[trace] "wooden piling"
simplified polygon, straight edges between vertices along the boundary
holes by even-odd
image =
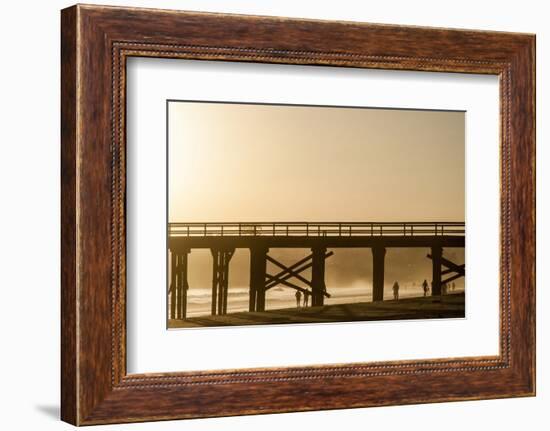
[[[443,250],[440,245],[435,245],[431,247],[432,269],[432,296],[441,296],[441,272],[442,256]]]
[[[373,259],[373,291],[372,295],[373,301],[383,301],[384,297],[384,277],[385,257],[386,251],[385,247],[377,245],[371,248]]]
[[[221,314],[227,314],[228,291],[229,285],[229,281],[228,277],[229,271],[229,261],[231,256],[226,252],[224,252],[222,257],[223,261],[223,272],[222,277],[223,283],[222,281],[223,290],[222,301]]]
[[[212,285],[211,308],[211,314],[216,316],[217,312],[218,283],[219,269],[218,271],[219,265],[219,254],[217,250],[211,249],[213,260],[213,270]]]
[[[211,315],[222,315],[227,313],[228,285],[229,263],[234,252],[234,249],[213,249],[211,251],[213,259],[212,299],[211,310]]]
[[[217,301],[217,314],[222,316],[223,312],[223,302],[225,286],[225,281],[224,277],[225,273],[225,266],[224,255],[223,251],[218,251],[218,274],[217,281],[218,279],[217,294],[218,296]]]
[[[250,250],[250,280],[249,303],[249,311],[265,311],[265,299],[266,275],[267,257],[268,249],[264,247],[252,247]]]
[[[180,264],[181,258],[179,252],[176,255],[176,264],[175,268],[176,278],[176,285],[175,283],[176,291],[176,319],[181,319],[181,296],[182,298],[181,285]]]
[[[176,319],[176,300],[177,302],[176,295],[177,289],[176,285],[177,279],[177,255],[173,250],[170,252],[171,256],[171,260],[170,270],[171,272],[170,281],[171,279],[169,292],[170,294],[170,319]]]
[[[185,319],[187,314],[187,298],[189,286],[188,283],[188,256],[189,250],[182,250],[179,254],[179,261],[177,267],[178,269],[177,274],[178,282],[177,282],[179,294],[178,304],[178,319]]]
[[[325,280],[325,260],[326,248],[322,247],[315,247],[311,249],[312,251],[312,277],[311,281],[312,293],[312,306],[322,306],[324,303],[324,294],[326,289]]]

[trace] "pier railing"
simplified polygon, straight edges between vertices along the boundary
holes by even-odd
[[[168,228],[169,237],[242,237],[246,236],[325,237],[394,236],[465,236],[465,222],[321,222],[317,223],[305,222],[238,222],[234,223],[228,222],[214,223],[169,223]]]

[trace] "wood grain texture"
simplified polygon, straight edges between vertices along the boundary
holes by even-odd
[[[62,419],[77,425],[104,423],[357,407],[531,395],[535,392],[535,284],[534,93],[535,39],[533,35],[274,18],[93,6],[76,6],[62,11]],[[501,90],[501,348],[499,357],[466,358],[303,367],[127,375],[125,363],[125,136],[126,60],[130,56],[138,56],[391,69],[499,74]]]
[[[76,214],[77,210],[76,201],[76,98],[76,64],[77,60],[76,41],[76,8],[71,8],[62,15],[61,36],[61,195],[61,253],[62,257],[61,276],[61,312],[62,316],[61,327],[61,417],[66,421],[73,423],[77,422],[77,406],[78,402],[77,391],[77,341],[76,258]]]

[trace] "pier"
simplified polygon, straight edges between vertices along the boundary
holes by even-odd
[[[338,248],[369,248],[372,253],[373,272],[372,281],[372,301],[382,301],[384,296],[384,273],[386,249],[391,248],[426,248],[431,251],[426,255],[432,262],[431,296],[440,296],[443,285],[465,275],[465,265],[453,262],[443,257],[444,248],[465,247],[465,222],[332,222],[320,223],[298,222],[278,222],[244,223],[169,223],[168,228],[168,245],[170,253],[169,319],[185,319],[187,314],[188,268],[188,255],[195,249],[209,249],[213,257],[211,311],[212,316],[227,314],[227,302],[229,287],[228,278],[231,259],[236,249],[249,249],[250,258],[249,312],[264,312],[266,305],[266,291],[280,285],[311,295],[312,306],[323,306],[325,298],[330,297],[325,282],[325,261],[333,255]],[[305,256],[290,266],[269,255],[270,250],[277,248],[297,248],[305,250]],[[278,268],[278,272],[271,274],[267,271],[267,262]],[[311,268],[311,278],[306,278],[302,273]]]

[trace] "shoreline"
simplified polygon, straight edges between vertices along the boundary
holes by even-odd
[[[396,300],[387,300],[375,302],[362,302],[343,304],[334,304],[315,307],[287,308],[277,309],[260,312],[235,312],[224,315],[192,317],[182,320],[168,320],[168,329],[231,326],[240,326],[280,324],[322,323],[366,321],[401,320],[446,318],[465,318],[465,296],[463,292],[440,296],[412,297]]]

